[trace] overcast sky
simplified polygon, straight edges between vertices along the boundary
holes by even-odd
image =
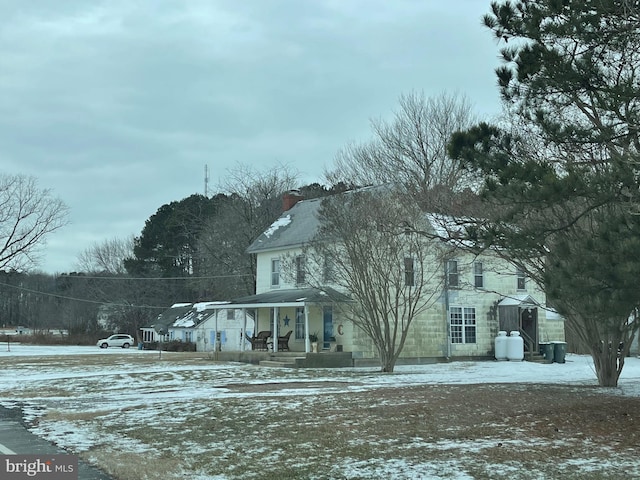
[[[480,116],[493,116],[501,109],[493,70],[499,65],[497,44],[479,20],[489,9],[489,0],[227,0],[0,0],[0,163],[3,173],[35,175],[41,188],[49,188],[70,207],[70,224],[49,238],[40,268],[50,274],[74,271],[78,255],[93,243],[140,234],[146,220],[163,205],[204,191],[204,168],[209,165],[211,193],[229,169],[242,162],[262,170],[282,163],[300,171],[302,183],[322,182],[324,168],[331,165],[336,152],[350,141],[366,140],[370,135],[370,119],[391,117],[401,94],[416,91],[431,95],[460,92],[468,96]]]

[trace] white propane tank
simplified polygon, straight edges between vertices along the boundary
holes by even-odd
[[[502,361],[507,360],[507,345],[508,339],[506,331],[499,331],[498,335],[495,339],[495,360]]]
[[[507,359],[511,361],[522,361],[524,358],[524,341],[520,335],[519,331],[511,331],[509,337],[507,337]]]

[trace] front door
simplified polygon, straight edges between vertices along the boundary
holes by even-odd
[[[326,305],[323,309],[323,349],[330,349],[330,344],[329,342],[330,338],[334,336],[333,328],[332,307]]]
[[[527,349],[531,346],[533,352],[538,352],[538,333],[537,312],[537,308],[533,307],[521,309],[521,328],[525,342],[525,346]]]

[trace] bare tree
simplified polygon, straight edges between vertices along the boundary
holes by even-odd
[[[36,178],[20,175],[0,175],[0,270],[12,269],[17,270],[23,270],[37,265],[39,258],[39,249],[45,243],[47,236],[67,224],[68,207],[59,199],[54,197],[50,190],[38,188]]]
[[[447,145],[453,132],[469,128],[475,121],[470,102],[465,95],[444,93],[438,96],[428,98],[422,93],[412,93],[399,98],[400,107],[390,123],[379,119],[372,121],[373,139],[365,143],[349,145],[337,153],[334,169],[325,172],[328,182],[334,184],[341,182],[363,186],[390,183],[402,185],[421,194],[436,188],[458,190],[472,185],[472,181],[461,168],[460,162],[451,159],[447,154]]]
[[[225,276],[230,275],[241,282],[231,282],[229,277],[223,281],[228,286],[233,284],[236,294],[240,293],[237,288],[243,288],[242,294],[254,292],[256,271],[255,257],[246,255],[246,248],[282,213],[282,197],[285,192],[295,189],[298,181],[297,173],[285,166],[279,166],[261,171],[247,165],[239,165],[229,172],[221,188],[226,194],[226,201],[221,202],[216,216],[210,219],[201,234],[199,244],[199,254],[204,260],[208,274]]]
[[[78,268],[85,273],[66,277],[68,287],[76,296],[94,304],[102,304],[93,315],[97,325],[99,316],[101,320],[100,327],[110,331],[118,331],[130,333],[135,337],[139,336],[139,328],[152,319],[158,312],[157,304],[161,305],[168,299],[166,282],[155,279],[131,278],[125,267],[125,260],[133,256],[135,241],[134,236],[123,238],[113,238],[100,243],[93,244],[78,256]]]
[[[413,320],[437,300],[443,279],[441,253],[435,244],[414,231],[425,228],[426,218],[415,203],[405,193],[373,188],[330,197],[323,201],[320,213],[321,227],[309,250],[314,263],[325,266],[321,269],[323,277],[310,280],[317,284],[329,283],[350,294],[354,302],[345,309],[349,320],[371,340],[378,354],[383,372],[392,372],[403,348]]]
[[[79,254],[77,264],[79,270],[86,272],[99,272],[111,274],[123,274],[127,273],[124,263],[125,259],[129,258],[133,255],[134,241],[134,236],[132,235],[126,238],[114,238],[106,240],[101,243],[95,243]]]

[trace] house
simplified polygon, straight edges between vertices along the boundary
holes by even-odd
[[[169,340],[168,329],[175,321],[187,313],[191,309],[192,303],[179,303],[173,305],[168,309],[163,312],[151,323],[141,328],[142,342],[146,344]]]
[[[321,288],[311,287],[304,280],[305,266],[299,263],[296,279],[288,279],[281,268],[285,258],[300,259],[305,245],[312,239],[319,226],[317,214],[321,199],[303,201],[294,192],[285,195],[283,201],[284,213],[262,234],[249,246],[247,253],[257,255],[256,295],[232,300],[232,305],[244,308],[253,308],[256,312],[256,331],[270,331],[273,338],[283,336],[291,332],[288,343],[288,351],[311,352],[312,347],[308,334],[314,334],[319,337],[321,350],[342,349],[341,339],[345,334],[350,335],[350,325],[340,315],[340,304],[351,301],[347,293],[338,291],[331,286]],[[278,350],[277,342],[274,349]]]
[[[188,303],[175,304],[158,316],[153,323],[142,328],[141,327],[143,342],[150,343],[159,341],[168,342],[175,341],[195,344],[197,351],[240,351],[247,345],[241,345],[245,334],[251,336],[253,329],[253,312],[235,308],[229,308],[229,302],[199,302],[194,304]]]
[[[19,336],[23,335],[27,336],[42,335],[58,336],[63,337],[68,337],[69,335],[68,329],[58,328],[53,328],[35,329],[19,325],[15,327],[7,327],[7,326],[0,328],[0,336]]]
[[[192,305],[190,310],[175,320],[168,328],[169,339],[196,343],[196,351],[238,351],[247,346],[242,344],[245,334],[251,337],[253,330],[253,312],[229,307],[229,302],[200,302]]]
[[[412,363],[454,358],[493,358],[495,338],[500,330],[519,331],[529,351],[537,351],[540,342],[564,340],[564,322],[556,315],[548,315],[544,293],[512,264],[489,252],[478,256],[462,248],[453,249],[443,265],[433,265],[443,272],[434,288],[439,289],[436,301],[414,319],[399,362]],[[338,291],[335,285],[310,286],[305,277],[311,269],[319,269],[323,266],[305,263],[304,249],[314,237],[320,226],[318,215],[322,199],[301,200],[297,195],[287,195],[284,199],[285,212],[250,245],[247,252],[257,256],[256,294],[231,301],[231,307],[255,310],[256,331],[269,331],[274,338],[291,331],[288,347],[290,351],[311,352],[309,334],[318,333],[321,351],[337,350],[350,353],[354,365],[376,364],[376,351],[366,335],[350,323],[344,312],[350,301],[349,291]],[[431,242],[440,243],[438,230],[442,228],[435,216],[426,216],[433,234]],[[287,273],[283,267],[286,260],[289,265]]]

